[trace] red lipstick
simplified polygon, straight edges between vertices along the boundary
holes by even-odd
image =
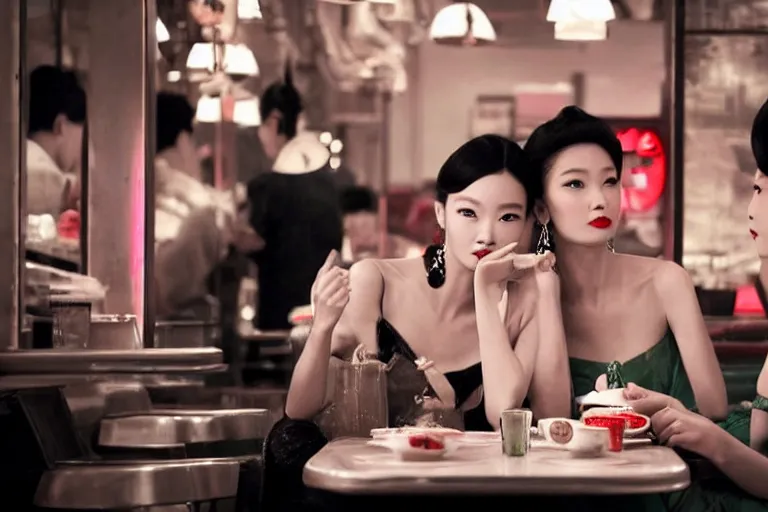
[[[756,239],[758,237],[758,233],[755,231],[751,229],[750,228],[750,233],[753,239]]]
[[[473,254],[479,259],[481,259],[488,255],[492,252],[490,249],[480,249],[482,250],[475,251]]]
[[[604,216],[601,216],[596,218],[589,222],[590,226],[600,229],[608,229],[612,224],[612,220]]]

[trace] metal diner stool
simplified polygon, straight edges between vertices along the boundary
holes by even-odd
[[[153,512],[198,511],[204,503],[206,510],[214,511],[218,501],[233,497],[237,492],[239,466],[236,460],[191,459],[178,461],[67,461],[59,463],[56,468],[44,474],[37,489],[34,504],[41,509],[77,511],[92,510],[149,510]]]
[[[111,415],[101,421],[97,450],[104,456],[111,457],[118,456],[122,458],[150,453],[157,459],[165,449],[166,457],[210,458],[216,460],[236,460],[240,466],[237,498],[234,508],[240,512],[256,510],[260,501],[262,473],[262,455],[263,443],[271,425],[269,410],[263,409],[184,410],[169,409]]]
[[[39,387],[0,391],[0,475],[4,500],[16,504],[14,510],[32,510],[33,503],[46,509],[70,510],[107,510],[118,508],[124,510],[132,504],[159,511],[158,506],[176,505],[198,507],[203,501],[208,510],[224,510],[214,505],[223,499],[235,497],[237,491],[238,461],[215,460],[137,461],[95,461],[75,429],[70,411],[59,387]]]

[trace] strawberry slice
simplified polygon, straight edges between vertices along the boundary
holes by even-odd
[[[445,449],[445,445],[439,438],[432,436],[421,434],[415,435],[408,436],[409,445],[414,448],[429,450],[441,450]]]

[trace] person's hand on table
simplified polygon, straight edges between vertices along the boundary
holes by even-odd
[[[725,444],[722,437],[730,435],[706,417],[687,410],[667,407],[655,413],[651,418],[652,428],[660,442],[666,446],[681,448],[698,454],[708,459],[712,460],[717,458],[717,450]]]
[[[665,394],[646,389],[633,383],[629,383],[624,391],[624,397],[635,412],[651,417],[658,412],[666,408],[685,411],[686,409],[679,400]]]

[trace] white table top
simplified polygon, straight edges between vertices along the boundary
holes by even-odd
[[[305,465],[303,477],[307,486],[345,494],[530,494],[590,495],[607,494],[646,494],[672,492],[684,489],[690,485],[690,475],[688,467],[672,449],[658,446],[636,446],[596,459],[579,459],[564,451],[547,448],[535,442],[530,452],[524,457],[507,457],[502,454],[500,444],[462,447],[438,461],[424,462],[404,462],[388,449],[366,444],[369,439],[339,439],[328,444]]]

